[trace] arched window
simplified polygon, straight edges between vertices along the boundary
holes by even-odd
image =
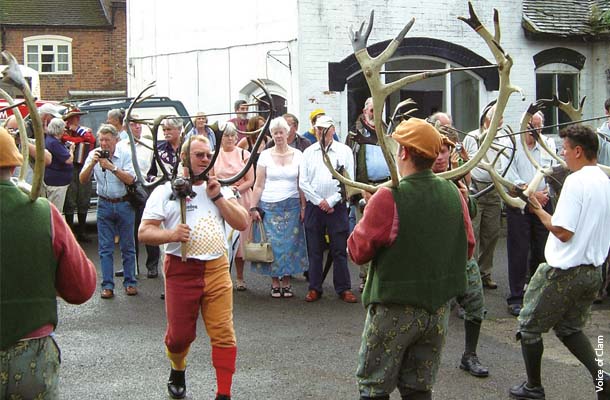
[[[498,90],[499,80],[498,73],[487,60],[466,48],[443,40],[416,37],[404,39],[396,50],[392,58],[383,67],[384,76],[383,80],[388,83],[415,72],[421,71],[454,67],[484,67],[476,70],[455,72],[449,75],[439,76],[414,83],[394,93],[387,98],[385,106],[385,116],[386,120],[399,102],[407,98],[413,99],[417,104],[418,110],[412,115],[424,118],[438,111],[449,112],[452,116],[454,125],[460,130],[467,131],[478,128],[478,117],[480,110],[480,99],[483,92]],[[371,95],[358,62],[353,54],[338,63],[329,63],[329,90],[340,91],[347,89],[348,120],[352,123],[361,112],[365,99]],[[390,41],[382,41],[368,47],[369,54],[377,57]],[[397,71],[411,71],[398,74]]]
[[[580,72],[584,66],[586,60],[585,56],[573,50],[565,48],[551,48],[538,53],[533,57],[536,67],[536,99],[550,99],[555,95],[561,100],[565,102],[571,97],[574,105],[578,106],[579,96]],[[554,107],[551,107],[543,111],[545,118],[545,125],[552,125],[571,121],[569,117],[563,112]],[[560,129],[556,126],[551,128],[547,128],[544,133],[549,134],[557,134]]]
[[[27,66],[36,70],[41,74],[72,74],[72,39],[68,37],[52,35],[42,35],[40,36],[32,36],[24,38],[24,62]]]

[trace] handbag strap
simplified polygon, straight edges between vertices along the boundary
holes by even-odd
[[[258,227],[258,228],[260,235],[260,241],[259,243],[267,242],[267,239],[265,231],[263,226],[263,222],[261,221],[253,221],[250,228],[249,242],[252,242],[253,232],[255,223]]]

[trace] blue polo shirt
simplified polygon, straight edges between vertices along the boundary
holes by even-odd
[[[46,166],[44,176],[44,183],[49,186],[62,186],[69,185],[72,179],[73,169],[73,163],[66,164],[66,162],[70,157],[70,153],[64,144],[54,136],[50,135],[45,135],[45,148],[52,154],[52,161],[50,165]]]

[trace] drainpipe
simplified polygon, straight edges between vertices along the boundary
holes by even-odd
[[[6,50],[6,40],[7,42],[6,34],[7,36],[5,25],[0,24],[0,50],[2,51]]]

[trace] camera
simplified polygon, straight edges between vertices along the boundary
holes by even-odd
[[[463,148],[463,146],[461,142],[457,142],[455,146],[456,153],[457,152],[461,152]]]
[[[100,150],[99,154],[99,158],[106,158],[106,159],[110,158],[110,154],[109,150]]]

